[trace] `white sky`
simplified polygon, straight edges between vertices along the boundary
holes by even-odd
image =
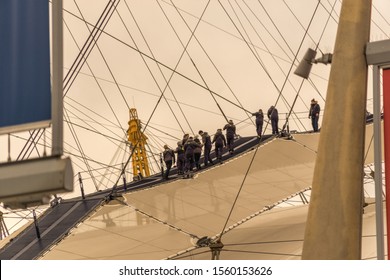
[[[225,99],[214,96],[227,118],[233,119],[237,126],[237,133],[243,136],[255,135],[254,118],[248,116],[245,110],[254,112],[261,108],[265,111],[276,103],[281,118],[280,127],[284,124],[285,114],[289,111],[295,97],[299,93],[290,122],[290,129],[300,131],[310,130],[311,126],[307,117],[310,100],[316,97],[323,110],[330,65],[313,65],[310,81],[304,81],[300,90],[302,79],[292,74],[297,64],[294,58],[301,59],[308,48],[318,48],[318,54],[332,52],[341,2],[332,0],[321,1],[306,36],[305,31],[317,6],[318,0],[270,0],[266,1],[244,0],[211,0],[208,6],[206,0],[183,0],[169,1],[121,0],[117,8],[95,47],[84,65],[65,98],[65,118],[70,121],[77,139],[72,134],[65,122],[65,154],[71,156],[75,175],[81,171],[87,193],[111,187],[118,178],[119,171],[105,168],[110,165],[120,168],[130,154],[124,143],[129,115],[128,109],[135,107],[143,124],[151,120],[146,130],[151,150],[157,155],[166,143],[174,148],[184,132],[195,133],[201,129],[212,134],[226,122],[207,87]],[[92,25],[96,23],[108,1],[104,0],[64,0],[64,75],[68,71],[86,40],[89,32],[81,17]],[[371,41],[388,39],[390,34],[390,12],[388,0],[373,0]],[[11,136],[11,156],[15,160],[25,142],[26,133]],[[0,161],[7,161],[7,137],[1,136],[0,141],[1,148]],[[79,195],[78,182],[75,176],[75,195]],[[157,103],[169,79],[170,81],[162,99]],[[369,93],[368,108],[371,112],[372,101]],[[80,158],[80,146],[83,152],[85,160]],[[96,178],[97,186],[92,183],[91,176]],[[137,49],[148,56],[143,59]],[[183,75],[172,74],[171,68]],[[30,157],[37,157],[37,152],[33,151]],[[155,57],[160,67],[150,57]],[[87,172],[86,161],[91,171]],[[202,21],[198,22],[204,10]],[[46,134],[49,142],[50,131]],[[284,97],[278,98],[280,91]],[[190,35],[197,25],[195,33]],[[183,47],[188,44],[186,52]]]

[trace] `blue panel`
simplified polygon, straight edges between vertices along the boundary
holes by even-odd
[[[49,12],[49,7],[48,0],[0,0],[0,127],[17,126],[23,124],[51,120],[50,66]]]

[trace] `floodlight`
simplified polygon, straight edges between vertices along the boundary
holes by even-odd
[[[315,59],[315,57],[317,52],[313,49],[309,48],[306,52],[303,58],[294,72],[294,74],[295,74],[303,78],[307,79],[309,76],[313,63],[318,64],[316,63],[321,63],[326,65],[332,61],[332,54],[328,53],[326,54],[322,54],[321,58]]]

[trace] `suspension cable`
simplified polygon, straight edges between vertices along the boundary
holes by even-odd
[[[247,40],[246,41],[242,33],[239,29],[237,25],[229,14],[226,9],[219,0],[218,1],[218,2],[227,16],[230,20],[233,25],[236,29],[236,30],[240,35],[242,39],[246,44],[255,58],[263,69],[266,74],[277,91],[279,93],[277,99],[275,103],[275,107],[279,100],[281,96],[283,98],[287,105],[289,104],[282,94],[282,92],[286,83],[286,79],[283,85],[282,89],[279,89],[274,80],[268,71],[263,63],[250,46],[250,45]],[[266,125],[264,130],[266,129],[268,125],[269,120]],[[288,76],[287,74],[287,78],[288,80]]]
[[[96,40],[94,44],[98,50],[106,66],[120,94],[128,109],[130,109],[130,108],[126,99],[112,71],[110,66],[109,66],[107,61],[100,48]],[[76,4],[82,18],[83,18],[83,22],[84,22],[88,30],[90,30],[89,26],[86,22],[82,13],[77,4]],[[118,0],[118,1],[112,12],[110,16],[111,17],[114,11],[118,11],[117,10],[116,8],[119,3],[120,0]],[[102,33],[100,31],[99,36],[99,38]],[[109,1],[114,1],[113,3],[117,0],[111,0]],[[108,21],[107,21],[105,25],[107,25]],[[118,122],[120,125],[119,119]],[[86,60],[87,59],[83,60],[86,61]],[[79,72],[78,70],[78,72],[77,75]]]
[[[255,158],[260,146],[261,142],[259,142],[254,152],[245,174],[242,182],[236,196],[226,220],[225,224],[222,229],[220,235],[218,238],[220,241],[221,239],[226,227],[237,201],[239,197],[247,177],[252,166]],[[316,12],[318,8],[319,4],[317,4],[317,6],[314,12],[310,22],[309,25],[310,26]],[[282,91],[280,91],[280,93],[277,100],[276,100],[275,104],[277,104],[278,100],[280,97],[282,93]],[[221,3],[220,2],[220,0],[218,0],[223,9],[225,10]],[[290,74],[292,67],[292,66],[291,65],[289,72]],[[302,45],[303,41],[302,39],[301,45]],[[285,84],[286,83],[284,83],[283,88]],[[300,49],[300,46],[298,50]]]
[[[230,86],[214,62],[208,54],[203,46],[196,36],[194,34],[194,38],[210,62],[221,78],[222,80],[229,90],[233,95],[238,103],[240,107],[240,109],[243,109],[243,106]],[[176,5],[170,0],[173,6],[189,30],[191,30],[190,27],[180,11]],[[208,89],[208,90],[215,100],[214,93],[209,89]],[[248,116],[249,111],[245,110],[244,111]],[[252,125],[255,122],[251,119]],[[227,120],[226,116],[224,116],[226,120],[227,122]],[[203,77],[202,80],[204,80]],[[208,86],[206,87],[209,88]]]
[[[243,13],[245,17],[250,24],[257,35],[266,48],[268,53],[270,53],[272,58],[276,64],[283,74],[285,76],[287,75],[286,74],[280,64],[276,59],[274,55],[272,55],[271,50],[268,48],[266,43],[261,37],[254,27],[241,7],[237,2],[237,0],[235,0],[242,13]],[[259,22],[260,22],[267,32],[273,39],[284,52],[287,56],[288,58],[289,56],[282,46],[277,42],[276,38],[274,38],[273,34],[268,30],[251,8],[247,5],[247,7],[252,13]],[[260,3],[263,9],[273,24],[275,28],[279,31],[279,34],[286,43],[286,40],[282,34],[280,32],[274,21],[270,18],[270,16],[268,12],[262,4]],[[298,128],[299,124],[303,127],[305,127],[298,117],[294,111],[294,115],[297,117],[293,120],[296,124]],[[289,78],[288,81],[290,85],[295,91],[296,92],[298,92],[292,82],[291,82]],[[286,102],[287,103],[287,107],[291,108],[289,104],[288,104],[285,99],[284,100],[286,106]],[[293,52],[290,46],[288,46],[288,47],[292,54],[293,54]],[[251,44],[253,45],[252,41]],[[245,1],[244,2],[246,5]]]
[[[225,118],[226,122],[228,122],[228,119],[225,114],[220,105],[211,91],[205,79],[201,73],[199,69],[194,61],[188,51],[186,51],[186,53],[191,61],[191,62],[198,74],[202,80],[204,84],[217,106],[224,118]],[[184,47],[184,44],[177,33],[172,24],[165,13],[164,11],[165,18],[166,17],[174,31],[182,46]],[[172,5],[176,10],[179,14],[181,17],[181,15],[176,6],[173,2],[174,1],[170,0]],[[182,18],[186,25],[189,30],[191,31],[186,21]],[[193,34],[194,39],[197,41],[196,36]],[[162,9],[161,5],[159,4],[161,8]]]
[[[178,61],[175,66],[175,68],[170,77],[168,80],[167,84],[159,98],[150,116],[149,117],[143,130],[143,132],[145,131],[159,104],[163,96],[165,91],[169,84],[169,83],[173,76],[176,72],[176,68],[177,68],[191,41],[196,30],[200,23],[202,18],[205,13],[210,2],[210,0],[209,0],[203,11],[203,12],[192,33],[192,36],[189,38],[185,48],[182,53]],[[133,149],[132,153],[124,165],[122,171],[115,184],[116,187],[123,173],[127,167],[129,163],[132,156],[134,150]],[[115,190],[115,186],[112,191],[113,193]]]
[[[78,55],[74,61],[70,69],[66,75],[64,79],[63,87],[64,89],[64,95],[65,97],[78,74],[80,70],[86,61],[89,55],[93,49],[110,19],[116,7],[115,5],[117,0],[109,0],[106,6],[98,20],[96,24],[92,25],[93,28]],[[78,4],[74,1],[74,2],[79,10]],[[82,21],[86,22],[85,21],[82,16]]]
[[[318,41],[316,46],[316,50],[317,50],[320,42],[324,34],[327,27],[336,3],[337,3],[337,0],[335,0],[334,4],[333,4],[331,12],[330,11],[329,16],[323,29],[320,37]],[[294,100],[291,108],[286,119],[286,124],[285,122],[284,127],[288,124],[287,123],[292,111],[298,97],[300,91],[301,90],[299,90]],[[313,19],[316,12],[313,15],[311,20],[306,30],[305,36],[304,37],[301,43],[302,46],[303,42],[303,41],[306,35],[307,34]],[[302,87],[305,80],[306,79],[302,79],[301,85],[300,89]],[[317,2],[320,3],[321,1]],[[318,9],[318,6],[317,7]]]
[[[137,52],[143,56],[144,57],[156,62],[157,63],[173,73],[183,78],[204,89],[208,92],[209,89],[203,85],[196,81],[186,76],[186,75],[167,65],[162,62],[155,59],[151,56],[141,51],[135,47],[124,41],[103,30],[102,33],[126,46],[127,47]],[[252,112],[240,106],[226,98],[222,95],[213,90],[210,90],[215,96],[217,96],[227,102],[236,107],[249,113],[253,113]],[[82,20],[82,19],[73,13],[69,12],[71,11],[65,11],[78,19]]]
[[[147,41],[138,23],[127,2],[125,1],[126,6],[129,12],[132,17],[135,24],[136,24],[137,28],[150,52],[154,62],[156,62],[156,64],[158,68],[161,75],[167,84],[170,91],[176,100],[176,98],[171,87],[170,86],[163,72],[159,63],[157,63],[157,59],[155,58],[154,54]],[[175,113],[163,92],[163,91],[161,87],[151,69],[146,61],[144,56],[139,52],[140,56],[149,72],[152,78],[166,102],[167,105],[175,119],[178,125],[184,134],[184,129],[178,119]],[[118,12],[118,14],[129,36],[137,49],[138,50],[140,49],[139,48],[136,42],[130,32],[124,21]]]

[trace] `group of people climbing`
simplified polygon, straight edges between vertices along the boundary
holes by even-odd
[[[216,160],[220,163],[222,163],[223,148],[226,146],[230,154],[234,154],[234,140],[236,136],[236,127],[234,124],[233,120],[229,120],[227,124],[221,129],[218,128],[212,139],[208,133],[201,130],[198,133],[195,137],[191,136],[187,133],[183,135],[183,139],[177,142],[177,146],[176,149],[171,149],[168,145],[164,145],[164,150],[162,154],[162,158],[165,163],[166,169],[163,175],[163,179],[169,179],[170,168],[176,163],[179,175],[191,176],[193,169],[200,170],[201,168],[200,158],[203,150],[204,160],[204,166],[213,165],[214,163],[210,154],[214,143]],[[223,133],[223,130],[226,130],[226,137]]]
[[[278,134],[279,130],[278,124],[279,120],[278,110],[277,110],[275,106],[271,106],[268,110],[267,113],[267,117],[270,119],[271,123],[272,130],[272,134]],[[258,137],[261,138],[262,134],[264,119],[264,114],[261,108],[259,111],[252,114],[252,115],[256,117],[256,132]]]
[[[210,155],[213,143],[215,147],[215,154],[216,160],[220,163],[222,163],[223,148],[226,147],[231,155],[234,153],[234,141],[236,137],[236,127],[233,122],[233,120],[229,120],[227,124],[222,129],[218,128],[211,141],[211,135],[199,129],[198,135],[194,137],[189,135],[188,133],[184,134],[182,140],[178,141],[176,149],[172,149],[168,145],[164,145],[164,150],[162,154],[162,159],[165,163],[166,169],[163,173],[163,179],[169,179],[169,175],[172,165],[176,164],[179,175],[191,176],[193,169],[200,170],[202,166],[200,162],[202,151],[203,149],[204,161],[204,166],[213,165],[214,163]],[[272,131],[273,136],[279,134],[278,120],[279,121],[278,111],[275,106],[271,106],[267,112],[267,116],[271,123]],[[320,108],[317,101],[312,99],[309,114],[309,118],[311,118],[314,132],[318,132],[318,123]],[[256,132],[258,137],[261,138],[263,129],[264,114],[261,108],[256,112],[251,115],[256,117]],[[223,133],[224,129],[226,132],[226,137]]]
[[[320,112],[320,107],[317,100],[313,99],[311,101],[309,113],[309,117],[311,120],[312,127],[314,132],[318,132],[319,130],[318,124]],[[278,111],[275,106],[271,106],[268,110],[267,112],[267,116],[271,123],[272,130],[272,134],[276,135],[279,134],[279,128],[278,124],[279,120]],[[252,115],[256,117],[256,131],[259,138],[262,136],[263,125],[264,121],[264,115],[262,109],[259,109],[259,111],[252,114]]]

